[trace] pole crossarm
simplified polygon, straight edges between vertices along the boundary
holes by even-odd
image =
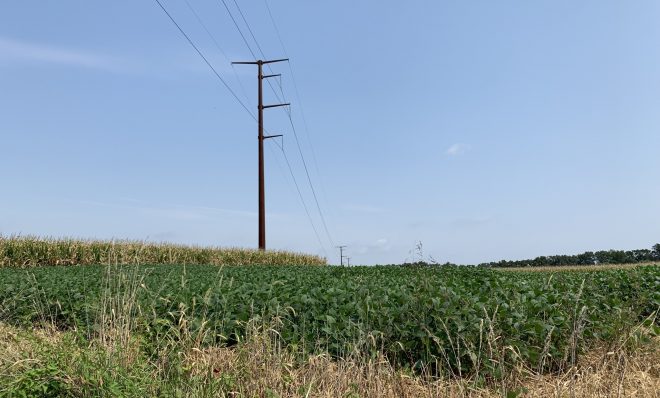
[[[282,133],[277,135],[271,135],[263,136],[264,139],[274,138],[279,137],[283,137]]]
[[[289,61],[289,60],[290,59],[286,58],[285,59],[281,59],[262,61],[264,60],[248,61],[239,61],[231,62],[231,64],[256,64],[256,65],[260,64],[262,65],[267,64],[280,62]]]
[[[275,107],[290,106],[290,103],[282,103],[282,104],[264,105],[261,107],[264,109],[273,108]]]
[[[267,64],[280,62],[289,61],[289,58],[283,58],[285,59],[280,59],[265,61],[260,61],[264,64]]]
[[[266,78],[277,77],[281,76],[281,74],[269,74],[271,75],[266,75],[262,76],[262,78]]]

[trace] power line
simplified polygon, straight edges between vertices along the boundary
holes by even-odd
[[[286,56],[286,49],[283,43],[280,33],[269,6],[267,0],[264,0],[270,19],[275,29],[278,39],[285,54]],[[289,68],[292,73],[292,80],[293,78],[293,71],[292,71],[290,63],[289,64]],[[298,99],[300,103],[300,98],[298,98]],[[294,82],[294,87],[295,85],[295,80]]]
[[[154,0],[176,27],[182,35],[212,71],[234,98],[249,115],[256,121],[259,121],[256,117],[228,84],[220,75],[214,67],[202,52],[159,0]],[[332,244],[335,244],[330,234],[324,217],[319,204],[318,200],[300,144],[292,117],[291,113],[289,110],[287,114],[294,133],[299,153],[303,162],[304,167],[308,182],[312,191],[315,202],[327,236]],[[311,223],[318,241],[327,257],[327,253],[314,224],[297,182],[294,175],[286,153],[282,147],[282,152],[289,170],[306,213]],[[220,0],[225,7],[241,36],[248,49],[255,59],[257,58],[254,53],[224,0]],[[222,53],[226,56],[213,36],[203,23],[190,4],[186,1],[188,5],[198,21],[210,36]],[[242,12],[236,3],[242,16],[260,51],[262,51],[248,24]],[[271,84],[271,88],[278,99],[279,97]]]
[[[291,111],[287,110],[286,112],[293,131],[299,153],[301,157],[309,185],[311,190],[326,234],[331,244],[334,246],[334,241],[331,236],[324,216],[319,204],[317,194],[311,179],[305,158],[303,154],[302,149],[293,120]],[[232,20],[236,28],[239,32],[244,42],[253,56],[256,57],[245,36],[242,32],[231,12],[225,0],[220,0],[224,5]],[[265,58],[262,50],[252,30],[236,0],[233,0],[257,47],[261,54]],[[280,99],[271,84],[271,88],[278,99]],[[283,44],[281,38],[280,36],[280,43]],[[317,174],[318,172],[318,165],[317,167]],[[288,67],[292,70],[290,66]]]
[[[219,2],[221,1],[233,22],[235,26],[243,40],[249,51],[255,60],[258,58],[255,54],[252,49],[235,19],[229,8],[226,3],[225,0],[218,0],[218,5],[220,4]]]
[[[159,0],[155,0],[155,1],[165,13],[171,21],[203,60],[232,95],[252,118],[256,121],[258,120],[253,113],[249,109],[241,100],[234,91],[222,77],[199,49],[181,27],[163,5]]]
[[[275,141],[273,141],[280,149],[285,160],[287,167],[292,178],[297,192],[306,214],[309,221],[311,225],[318,242],[324,253],[326,257],[328,256],[317,229],[314,223],[303,196],[298,183],[293,172],[292,168],[283,146],[281,146]]]
[[[279,158],[276,151],[274,150],[272,146],[268,145],[267,144],[267,148],[269,149],[271,155],[274,159],[280,174],[286,181],[289,188],[293,191],[294,188],[286,174],[282,165],[282,163]],[[283,139],[282,141],[282,145],[277,144],[277,146],[283,149]]]
[[[291,62],[288,62],[288,66],[291,73],[292,80],[294,87],[296,98],[298,101],[307,139],[312,153],[312,157],[317,174],[321,182],[321,187],[327,203],[327,197],[319,169],[317,159],[313,145],[309,135],[309,130],[300,94],[297,85]],[[290,109],[286,109],[301,156],[303,159],[303,163],[312,191],[313,192],[319,213],[321,213],[316,194],[312,185],[304,158],[301,151],[292,116]],[[271,22],[274,28],[279,42],[286,57],[288,58],[288,54],[277,25],[267,0],[264,0]],[[332,239],[327,231],[327,225],[326,225],[322,215],[321,216],[324,223],[324,227],[329,238],[332,242]]]
[[[300,96],[293,69],[290,61],[288,65],[291,75],[297,100],[299,104],[304,125],[307,137],[311,147],[316,169],[318,174],[320,175],[316,158],[312,143],[309,137],[309,130],[304,111],[301,96]],[[279,30],[274,18],[267,0],[264,0],[271,22],[274,28],[279,42],[282,48],[284,55],[289,59],[288,53],[285,46]]]
[[[234,3],[239,12],[240,15],[247,28],[259,51],[264,60],[266,58],[262,49],[254,34],[241,9],[236,0],[233,0]]]
[[[198,22],[202,27],[213,42],[218,50],[220,51],[227,62],[231,65],[231,61],[213,34],[212,34],[188,0],[184,0],[186,4],[195,17]],[[249,98],[243,85],[235,69],[232,64],[232,70],[235,78],[238,83],[242,93],[246,100],[250,102]]]
[[[236,0],[232,0],[238,10],[241,17],[246,26],[262,57],[263,60],[267,58],[264,53],[249,24],[240,6]],[[284,94],[281,82],[280,80],[279,84],[280,90],[282,94],[282,99],[281,101],[277,95],[269,80],[268,83],[276,96],[280,102],[284,100]],[[267,67],[270,73],[273,74],[271,67],[268,65]]]
[[[291,114],[292,113],[288,113],[289,119],[297,146],[300,155],[302,160],[306,176],[312,192],[314,200],[327,236],[333,247],[334,245],[334,241],[331,236],[328,229],[327,224],[324,217],[319,204],[315,189],[312,183],[308,168],[304,157],[302,151],[296,130]]]
[[[223,4],[225,9],[229,15],[236,29],[239,33],[244,43],[248,49],[254,59],[255,60],[259,59],[253,50],[244,34],[230,9],[227,4],[225,0],[219,0]],[[262,59],[266,59],[264,54],[249,25],[240,7],[235,0],[234,3],[238,9],[240,14],[248,29],[260,52]],[[270,81],[267,81],[268,84],[279,102],[285,102],[285,98],[280,98]],[[268,67],[271,74],[273,70]],[[218,7],[220,4],[218,1]]]

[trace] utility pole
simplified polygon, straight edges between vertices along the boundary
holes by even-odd
[[[343,266],[343,259],[345,258],[343,254],[343,249],[344,249],[348,246],[344,245],[341,245],[336,247],[340,250],[340,265]]]
[[[265,139],[277,137],[281,137],[283,135],[274,135],[264,136],[264,131],[263,110],[269,108],[285,106],[291,105],[287,103],[268,105],[263,105],[263,79],[279,76],[281,74],[263,75],[263,65],[278,62],[288,61],[288,59],[279,59],[266,61],[261,60],[244,62],[232,62],[232,64],[241,64],[258,65],[258,175],[259,183],[258,181],[259,191],[258,195],[259,217],[259,250],[266,250],[265,215],[265,181],[264,164],[264,148],[263,143]]]
[[[347,259],[347,266],[350,267],[350,261],[351,257],[346,257]]]

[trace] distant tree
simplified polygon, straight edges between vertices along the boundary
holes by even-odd
[[[637,250],[633,250],[630,252],[632,257],[634,261],[632,262],[640,262],[651,261],[653,260],[652,251],[647,249],[639,249]]]
[[[656,243],[652,248],[652,259],[655,261],[660,261],[660,243]]]
[[[593,252],[586,252],[581,254],[577,255],[576,264],[581,265],[591,265],[595,264],[596,260],[596,258]]]
[[[599,251],[595,252],[595,256],[598,264],[606,264],[610,263],[610,259],[609,252],[600,250],[602,251]]]
[[[502,260],[495,262],[481,263],[479,267],[520,267],[582,265],[607,264],[626,264],[643,262],[648,261],[660,261],[660,243],[653,245],[652,250],[645,249],[631,250],[626,251],[622,250],[603,250],[595,252],[586,252],[576,255],[562,255],[540,256],[530,260],[520,260],[512,261]]]
[[[611,262],[617,264],[622,264],[628,262],[626,261],[628,257],[624,251],[620,250],[612,250],[611,253]]]
[[[544,256],[538,256],[540,257],[536,257],[532,262],[532,265],[535,266],[541,266],[548,265],[548,262],[546,257]]]

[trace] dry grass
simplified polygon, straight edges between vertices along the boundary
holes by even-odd
[[[256,329],[251,337],[235,348],[175,346],[174,355],[163,351],[164,356],[179,358],[189,380],[196,380],[197,385],[183,384],[188,396],[202,396],[200,391],[207,391],[203,396],[232,397],[365,397],[492,397],[513,396],[536,397],[658,397],[660,389],[660,340],[656,337],[653,342],[631,352],[621,347],[612,351],[604,348],[595,349],[582,356],[575,367],[557,375],[541,375],[522,368],[516,369],[502,381],[484,385],[471,378],[441,380],[412,374],[393,368],[384,357],[372,359],[350,358],[334,360],[324,355],[313,356],[301,363],[299,358],[282,347],[276,332],[268,329]],[[66,334],[55,330],[38,330],[27,333],[0,323],[0,380],[53,361],[46,356],[64,343]],[[71,390],[86,395],[80,376],[66,371],[75,368],[74,363],[82,357],[91,357],[83,351],[113,349],[99,341],[67,348],[65,363],[57,364],[65,371],[59,376],[62,382],[70,384]],[[168,383],[164,358],[158,358],[150,364],[146,379],[153,380],[153,385],[147,386],[145,396],[162,395],[162,385]],[[123,354],[131,358],[121,366],[136,367],[135,361],[142,358],[132,350],[128,350]],[[99,363],[99,368],[111,371],[108,363]],[[99,358],[108,358],[108,355],[92,355]],[[214,386],[210,390],[201,385]]]
[[[529,377],[526,383],[528,389],[537,393],[532,396],[545,397],[561,397],[568,396],[591,397],[660,397],[660,351],[659,347],[660,341],[656,338],[652,347],[631,354],[621,351],[594,350],[583,355],[578,366],[560,375],[534,375]]]
[[[596,350],[583,357],[578,367],[559,375],[541,375],[525,372],[501,386],[479,387],[474,380],[466,379],[436,380],[407,374],[392,368],[384,358],[365,362],[350,360],[333,361],[326,356],[311,357],[306,363],[296,366],[293,359],[281,354],[273,355],[259,342],[252,342],[239,350],[217,349],[194,353],[189,357],[199,369],[210,369],[217,374],[239,374],[244,376],[237,381],[243,396],[264,396],[270,390],[283,397],[337,397],[341,396],[380,397],[501,397],[504,391],[517,392],[527,397],[657,397],[660,391],[660,351],[656,347],[653,351],[637,353],[633,355]]]
[[[122,264],[130,265],[143,264],[199,264],[222,265],[326,265],[326,259],[317,256],[280,251],[262,251],[249,249],[187,246],[168,243],[151,243],[138,241],[120,240],[113,241],[43,238],[28,236],[18,236],[6,237],[0,236],[0,267],[22,267],[63,265]]]
[[[500,271],[534,272],[552,272],[575,271],[594,271],[616,269],[632,269],[643,266],[656,266],[660,264],[649,262],[644,263],[626,264],[613,264],[591,265],[554,266],[522,267],[493,267],[492,269]]]

